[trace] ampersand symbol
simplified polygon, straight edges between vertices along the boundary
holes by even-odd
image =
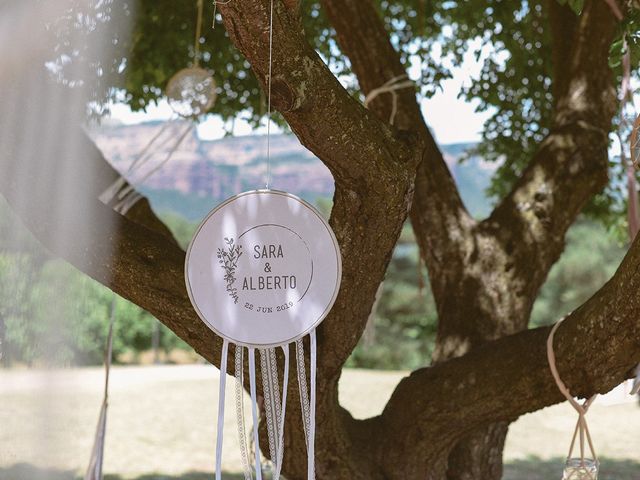
[[[264,272],[266,273],[270,273],[271,271],[271,267],[268,261],[266,264],[265,262]]]

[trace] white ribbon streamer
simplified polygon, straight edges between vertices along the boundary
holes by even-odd
[[[308,446],[308,480],[315,480],[315,431],[316,423],[315,419],[316,413],[316,387],[317,365],[317,348],[316,331],[315,329],[310,332],[310,355],[311,359],[310,378],[310,414]]]
[[[245,424],[244,405],[243,397],[244,389],[243,369],[244,367],[244,349],[241,345],[236,345],[235,350],[235,376],[236,380],[235,385],[236,416],[238,432],[238,437],[244,476],[245,480],[253,480],[251,468],[248,459]]]
[[[220,369],[219,394],[217,435],[216,450],[216,480],[222,480],[222,470],[221,468],[224,424],[225,390],[226,386],[226,376],[228,349],[228,342],[225,338],[223,342]]]
[[[253,428],[255,451],[255,456],[256,480],[262,480],[259,440],[259,422],[257,408],[256,380],[255,357],[255,349],[250,347],[249,350],[249,362],[250,384],[250,391],[252,403]]]
[[[277,364],[275,360],[275,350],[271,348],[259,350],[260,354],[264,404],[264,411],[266,419],[268,437],[269,451],[273,466],[277,465],[278,448],[277,431],[279,424],[279,418],[278,405],[279,397]]]
[[[309,408],[310,408],[307,384],[306,371],[304,353],[304,348],[303,339],[296,340],[296,364],[298,380],[299,396],[301,404],[301,408],[303,427],[305,438],[305,445],[308,449],[310,415]]]
[[[284,451],[284,429],[286,410],[289,370],[289,346],[288,344],[282,347],[284,355],[284,368],[281,415],[280,419],[278,441],[278,449],[276,467],[276,471],[274,476],[274,480],[279,480],[282,468]]]
[[[264,405],[269,437],[269,445],[273,466],[272,480],[280,480],[282,471],[284,454],[284,433],[290,366],[290,345],[281,346],[284,357],[284,365],[282,393],[280,398],[278,369],[275,349],[259,349],[263,377]],[[315,411],[317,358],[317,344],[314,330],[310,335],[311,355],[310,377],[311,381],[311,402],[307,393],[307,386],[303,344],[301,340],[296,342],[296,357],[306,445],[308,454],[308,480],[315,480],[314,440],[315,434]],[[247,452],[244,419],[244,407],[242,402],[243,388],[243,347],[236,345],[235,356],[235,374],[236,412],[241,453],[245,480],[253,480]],[[253,439],[255,447],[255,460],[256,480],[262,480],[261,462],[259,440],[259,420],[257,404],[257,390],[255,356],[255,348],[249,347],[249,356],[250,395],[252,403]],[[228,341],[224,340],[221,358],[216,459],[216,480],[221,480],[222,471],[221,466],[224,420],[224,405],[226,378],[226,367],[228,352]]]

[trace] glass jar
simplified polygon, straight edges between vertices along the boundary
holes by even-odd
[[[562,479],[565,480],[597,480],[598,475],[599,463],[597,460],[585,458],[586,459],[576,458],[569,458],[566,462]]]

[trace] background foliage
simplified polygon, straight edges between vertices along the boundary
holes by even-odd
[[[381,15],[420,96],[429,97],[442,88],[442,81],[452,76],[452,70],[461,65],[466,54],[472,52],[483,64],[479,75],[466,83],[459,96],[477,102],[479,111],[490,113],[482,134],[482,140],[473,153],[499,165],[488,192],[496,199],[502,198],[520,175],[539,144],[551,127],[553,71],[549,15],[549,3],[545,0],[525,0],[518,2],[499,0],[376,0]],[[97,0],[82,2],[78,0],[67,17],[57,23],[74,26],[63,28],[57,50],[58,56],[49,67],[58,79],[73,83],[74,64],[87,61],[96,72],[93,113],[102,114],[108,111],[109,101],[125,102],[134,110],[141,110],[163,98],[163,91],[172,74],[194,63],[194,40],[197,9],[195,0],[160,2],[156,0]],[[257,125],[266,112],[265,97],[247,62],[231,43],[218,15],[216,29],[211,28],[213,13],[211,5],[206,1],[200,48],[200,64],[212,72],[218,85],[218,100],[211,113],[221,116],[230,132],[235,118],[244,118]],[[353,95],[360,95],[348,61],[343,54],[317,0],[302,0],[300,9],[307,38]],[[618,161],[611,162],[611,183],[604,192],[596,196],[586,210],[587,214],[611,226],[620,225],[619,219],[625,208],[623,173]],[[616,75],[620,76],[625,37],[630,48],[634,75],[640,59],[640,13],[635,2],[631,2],[611,49],[611,64]],[[70,38],[78,35],[90,38],[100,36],[116,47],[109,58],[102,58],[89,49],[90,41],[80,42],[86,49],[72,48]],[[584,0],[557,0],[576,16],[582,11]]]
[[[85,276],[61,260],[54,259],[34,241],[2,202],[0,208],[0,334],[4,365],[18,364],[93,365],[102,363],[111,305],[115,296],[110,290]],[[436,308],[429,289],[427,272],[419,260],[418,249],[410,226],[406,224],[396,248],[386,276],[377,306],[363,337],[348,362],[347,366],[382,369],[413,369],[429,363],[437,326]],[[553,322],[582,303],[608,280],[621,260],[625,249],[602,225],[591,220],[582,219],[569,231],[567,249],[550,274],[534,307],[531,324],[536,326]],[[135,361],[140,354],[151,349],[154,330],[159,328],[159,348],[165,352],[189,348],[170,331],[145,311],[117,296],[115,306],[114,361]],[[161,212],[160,216],[169,226],[182,246],[186,246],[197,225],[172,212]],[[329,199],[319,199],[317,205],[327,215],[332,205]]]

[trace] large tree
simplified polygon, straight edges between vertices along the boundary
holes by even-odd
[[[618,103],[609,52],[623,29],[605,0],[549,1],[328,0],[313,1],[274,0],[273,105],[302,143],[330,168],[336,183],[331,222],[343,255],[343,285],[334,308],[319,329],[317,467],[318,479],[498,479],[502,471],[502,449],[509,423],[521,415],[564,400],[550,374],[544,349],[549,328],[527,329],[532,305],[549,271],[563,251],[566,231],[583,211],[603,212],[616,199],[601,193],[608,184],[608,141]],[[11,178],[21,141],[1,153],[0,190],[42,244],[124,297],[149,311],[212,363],[219,362],[221,342],[200,321],[189,303],[183,279],[184,254],[144,202],[125,217],[99,202],[97,195],[116,177],[96,149],[74,171],[76,199],[67,206],[64,227],[93,234],[75,236],[63,245],[53,240],[61,226],[48,212],[50,194],[56,187],[50,176],[61,152],[44,152],[19,167],[38,182],[25,203],[22,185]],[[361,337],[400,231],[410,217],[428,273],[439,317],[434,361],[401,380],[381,415],[357,421],[338,403],[338,383],[343,365]],[[629,376],[640,359],[640,301],[635,287],[640,285],[640,245],[635,242],[613,278],[587,302],[568,316],[556,335],[558,366],[572,392],[582,396],[605,392]],[[502,163],[492,187],[498,201],[490,217],[479,221],[468,214],[419,104],[420,95],[429,95],[448,74],[445,61],[459,62],[465,50],[481,42],[490,52],[479,79],[464,92],[468,99],[479,98],[481,107],[493,110],[479,152]],[[218,5],[225,28],[203,29],[203,65],[213,69],[222,88],[215,112],[229,119],[240,111],[259,115],[268,72],[269,0],[234,0]],[[195,1],[165,2],[139,1],[131,39],[119,42],[119,55],[101,67],[109,88],[124,75],[125,100],[138,109],[159,97],[170,74],[184,66],[193,33]],[[306,478],[304,436],[295,401],[290,401],[286,427],[285,474],[291,480]],[[422,71],[418,92],[410,88],[378,96],[365,109],[362,98],[418,62]],[[78,220],[89,206],[93,215],[90,224]]]

